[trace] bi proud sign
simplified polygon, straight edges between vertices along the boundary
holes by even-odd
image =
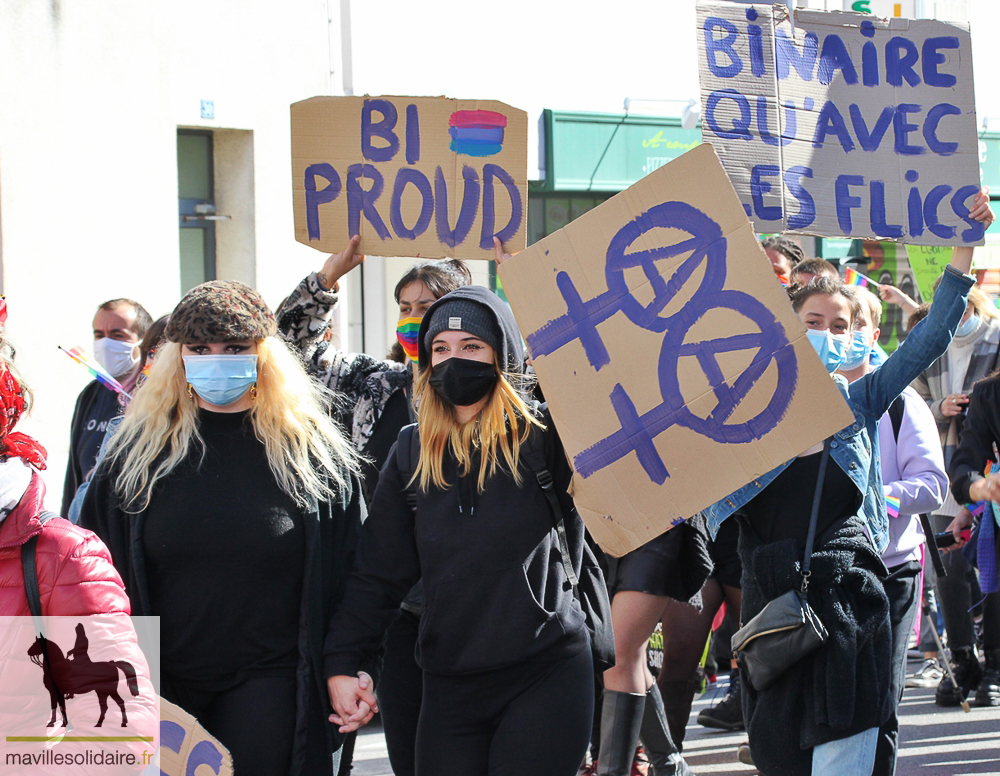
[[[968,217],[968,205],[980,186],[970,33],[966,26],[928,20],[884,19],[848,12],[796,11],[793,28],[785,6],[715,3],[698,7],[699,74],[702,92],[704,137],[715,147],[757,231],[898,240],[917,245],[983,244],[984,227]]]
[[[494,235],[510,250],[524,249],[526,237],[527,178],[527,114],[497,101],[463,101],[445,98],[367,97],[317,97],[291,105],[293,185],[296,240],[329,253],[342,250],[352,235],[361,234],[360,251],[383,256],[418,256],[430,258],[492,259]]]

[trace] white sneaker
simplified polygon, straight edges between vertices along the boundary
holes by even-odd
[[[912,688],[930,688],[937,687],[945,674],[937,659],[931,658],[926,660],[920,670],[913,675],[906,678],[905,683],[905,687]]]

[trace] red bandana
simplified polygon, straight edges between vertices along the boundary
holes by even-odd
[[[7,368],[0,366],[0,455],[20,457],[40,470],[46,468],[46,451],[38,442],[25,434],[11,431],[24,411],[24,403],[20,384]]]

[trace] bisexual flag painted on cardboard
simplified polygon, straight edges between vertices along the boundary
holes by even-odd
[[[502,149],[505,128],[507,124],[507,117],[499,112],[484,110],[459,110],[450,115],[449,130],[452,140],[450,147],[452,151],[460,155],[483,157],[497,155]]]

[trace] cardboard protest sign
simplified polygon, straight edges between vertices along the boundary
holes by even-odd
[[[500,266],[503,284],[530,350],[560,437],[574,468],[574,499],[592,534],[605,550],[620,557],[852,422],[854,417],[817,357],[778,282],[713,148],[706,144],[693,149]]]
[[[353,234],[361,234],[361,252],[384,256],[418,256],[428,258],[492,259],[494,234],[516,250],[525,246],[527,195],[527,114],[500,102],[432,98],[366,97],[316,97],[291,105],[293,194],[296,240],[326,252],[341,252]]]
[[[931,301],[934,285],[950,261],[951,253],[951,248],[935,246],[921,246],[907,245],[906,251],[922,300]]]
[[[798,232],[834,237],[876,238],[924,245],[983,244],[984,227],[967,214],[980,180],[969,27],[931,20],[881,19],[857,13],[796,10],[794,30],[785,6],[715,3],[698,6],[698,40],[704,138],[715,146],[746,210],[759,232]]]
[[[196,772],[199,765],[206,765],[209,772],[222,776],[233,776],[232,760],[228,750],[206,731],[190,713],[160,697],[160,772],[166,776],[187,776]]]

